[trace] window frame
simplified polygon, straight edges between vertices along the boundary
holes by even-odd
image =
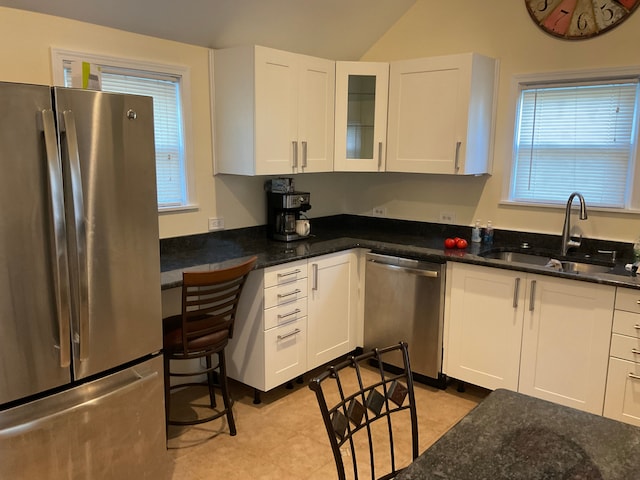
[[[534,202],[526,202],[511,200],[512,179],[515,173],[515,166],[517,146],[517,131],[520,97],[522,90],[538,86],[591,82],[595,83],[612,82],[634,79],[640,79],[640,66],[631,66],[626,67],[522,74],[513,75],[511,85],[509,110],[510,114],[510,121],[508,137],[511,143],[504,169],[501,205],[524,207],[547,208],[565,208],[565,204]],[[629,190],[626,204],[623,208],[611,207],[590,207],[590,210],[618,213],[640,214],[640,134],[637,129],[640,124],[640,109],[639,111],[634,134],[636,147],[631,160],[631,174],[629,178],[627,187]]]
[[[53,85],[65,87],[64,70],[65,62],[77,61],[117,68],[132,70],[149,73],[149,79],[154,74],[179,78],[180,97],[182,112],[182,125],[184,148],[184,185],[185,195],[184,204],[158,207],[158,213],[164,213],[197,210],[198,206],[196,201],[195,184],[195,167],[193,159],[191,93],[190,69],[186,66],[171,64],[163,64],[130,58],[116,57],[92,53],[67,50],[51,47]]]

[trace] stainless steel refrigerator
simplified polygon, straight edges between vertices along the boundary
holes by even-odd
[[[158,228],[152,98],[0,82],[0,478],[94,479],[161,478],[166,474],[166,446],[163,397],[161,313]]]

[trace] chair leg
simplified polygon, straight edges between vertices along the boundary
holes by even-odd
[[[168,433],[170,414],[170,361],[167,355],[163,355],[164,373],[164,388],[165,410],[165,420],[167,439],[168,437]]]
[[[225,358],[224,349],[218,353],[219,367],[220,376],[219,377],[223,400],[226,412],[227,420],[229,427],[231,436],[235,436],[237,432],[233,415],[231,400],[228,385],[227,379]]]
[[[215,391],[214,387],[215,385],[215,378],[214,373],[215,372],[211,371],[212,365],[212,360],[211,355],[206,356],[206,366],[209,371],[207,373],[207,378],[210,400],[210,404],[212,409],[216,408]]]

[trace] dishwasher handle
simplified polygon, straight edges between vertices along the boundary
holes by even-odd
[[[384,263],[382,263],[373,259],[369,259],[370,264],[384,269],[397,271],[425,277],[433,278],[437,278],[441,275],[439,270],[429,269],[412,268],[408,267]]]

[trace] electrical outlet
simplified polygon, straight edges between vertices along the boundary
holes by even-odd
[[[455,212],[447,212],[443,211],[441,212],[440,213],[440,222],[443,223],[451,224],[455,223],[456,217]]]
[[[210,231],[223,230],[224,228],[224,221],[223,217],[217,218],[212,217],[208,219],[208,230]]]
[[[376,207],[374,207],[372,211],[372,215],[375,217],[385,217],[387,212],[386,209],[386,207],[380,206]]]

